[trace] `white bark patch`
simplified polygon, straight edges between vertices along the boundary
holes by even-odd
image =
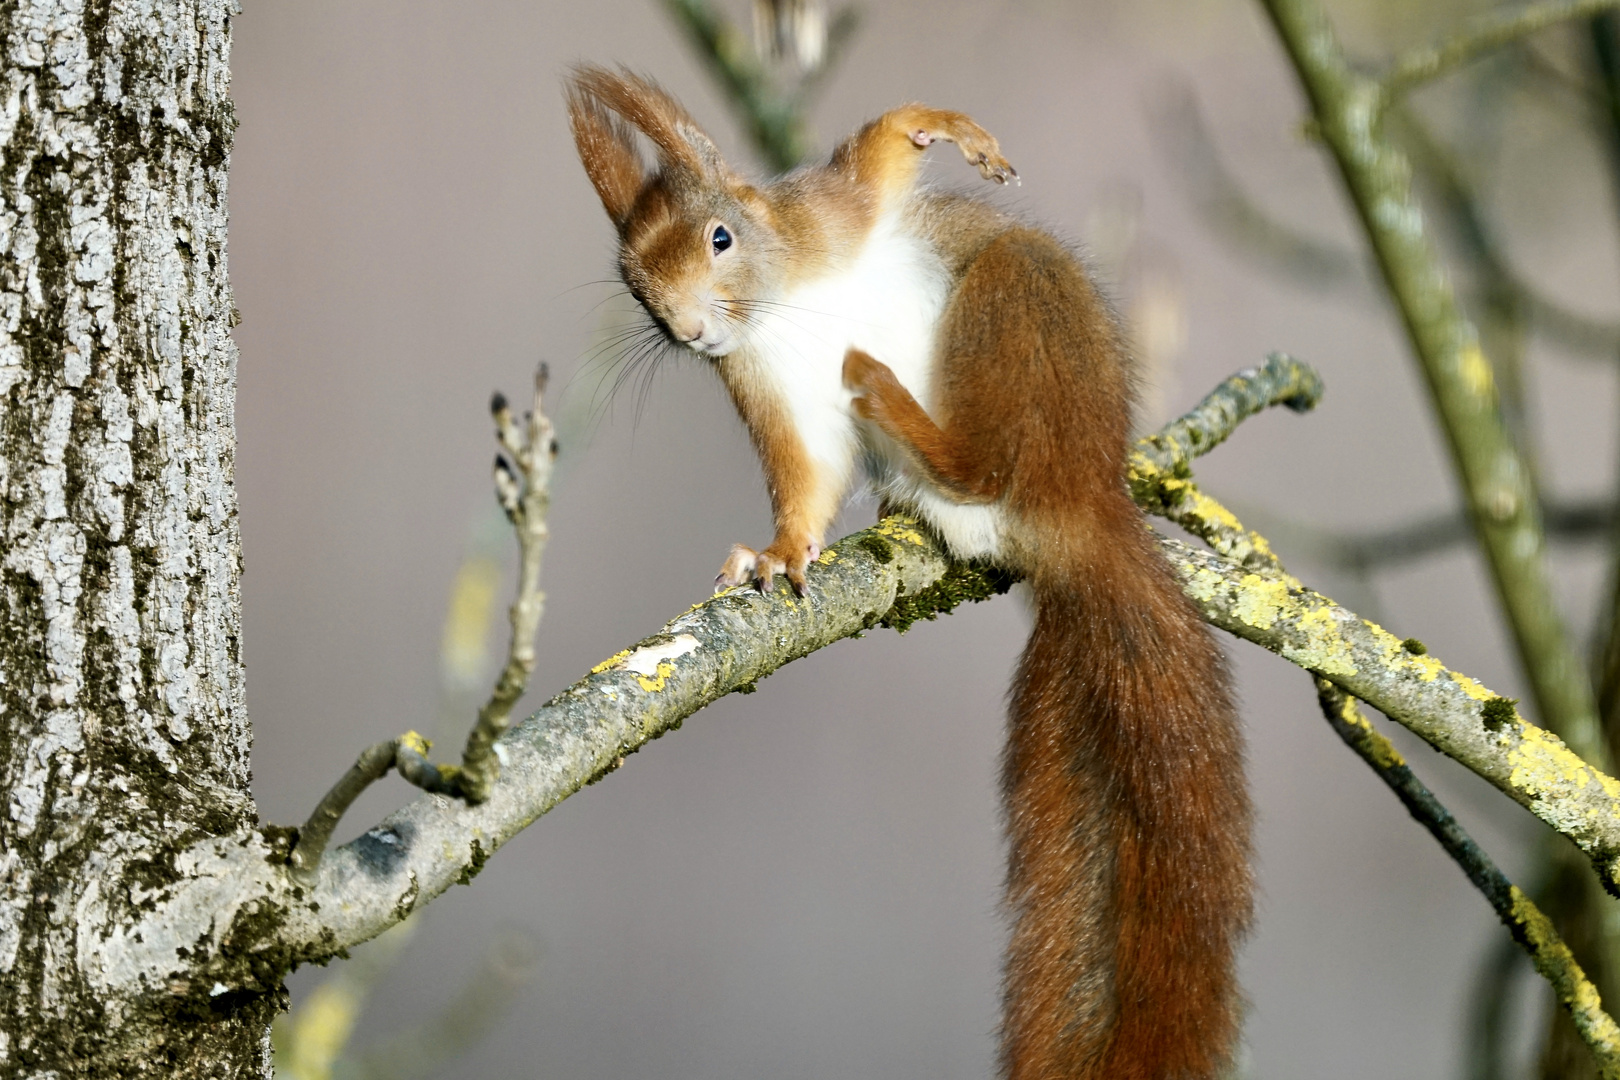
[[[21,779],[11,787],[8,812],[11,820],[17,824],[17,835],[27,837],[34,831],[45,803],[46,783],[54,773],[69,780],[75,764],[74,755],[82,752],[84,745],[78,718],[72,711],[58,710],[48,714],[43,732],[30,743],[25,752]],[[74,794],[59,794],[52,814],[60,812],[65,819],[71,820],[79,802]]]
[[[78,953],[82,971],[95,987],[123,994],[135,988],[165,988],[173,978],[184,977],[191,967],[179,951],[193,949],[206,937],[205,950],[218,950],[243,904],[280,893],[286,884],[285,874],[265,859],[269,852],[256,833],[199,846],[181,854],[176,864],[182,879],[172,888],[154,892],[137,891],[133,898],[141,906],[154,905],[185,926],[178,934],[149,919],[108,926],[106,899],[98,890],[87,890],[79,915]]]
[[[633,652],[614,666],[650,677],[657,675],[659,665],[686,655],[699,648],[699,641],[690,634],[680,634],[667,643],[644,647]]]

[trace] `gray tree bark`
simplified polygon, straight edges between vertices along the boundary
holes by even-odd
[[[254,826],[241,663],[237,505],[233,486],[235,354],[225,252],[226,172],[234,124],[227,67],[234,0],[8,0],[0,5],[0,757],[0,1077],[269,1075],[267,1028],[281,992],[279,970],[266,986],[211,995],[208,987],[169,986],[166,994],[118,992],[102,971],[101,948],[185,873],[177,853],[207,838],[242,834]]]

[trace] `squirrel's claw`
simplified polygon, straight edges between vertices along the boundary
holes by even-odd
[[[764,595],[772,591],[777,573],[785,575],[795,594],[801,598],[807,595],[808,589],[805,575],[808,565],[820,552],[820,544],[812,541],[804,545],[792,545],[797,549],[790,558],[784,558],[776,553],[777,544],[759,553],[741,544],[734,545],[715,581],[716,593],[738,586],[751,585]]]
[[[974,163],[983,177],[1005,186],[1009,181],[1021,183],[1017,172],[1006,159],[996,151],[979,153]]]
[[[755,570],[759,560],[758,554],[744,545],[734,544],[720,572],[715,579],[715,593],[751,582],[755,580]]]

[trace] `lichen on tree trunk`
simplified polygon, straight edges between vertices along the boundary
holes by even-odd
[[[227,68],[233,0],[9,0],[0,7],[0,787],[0,1077],[268,1075],[266,1031],[279,989],[210,998],[207,987],[171,987],[166,995],[115,994],[97,969],[98,943],[180,874],[173,855],[204,837],[234,833],[253,824],[241,663],[237,505],[233,486],[235,353],[225,253],[226,171],[234,125]]]

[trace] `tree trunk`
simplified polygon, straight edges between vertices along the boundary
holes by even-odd
[[[280,992],[117,992],[96,948],[184,874],[176,854],[203,838],[238,833],[254,824],[240,650],[239,539],[233,476],[235,351],[225,253],[226,173],[234,121],[227,89],[231,0],[5,0],[0,5],[0,549],[0,959],[0,1076],[267,1076],[267,1028]]]

